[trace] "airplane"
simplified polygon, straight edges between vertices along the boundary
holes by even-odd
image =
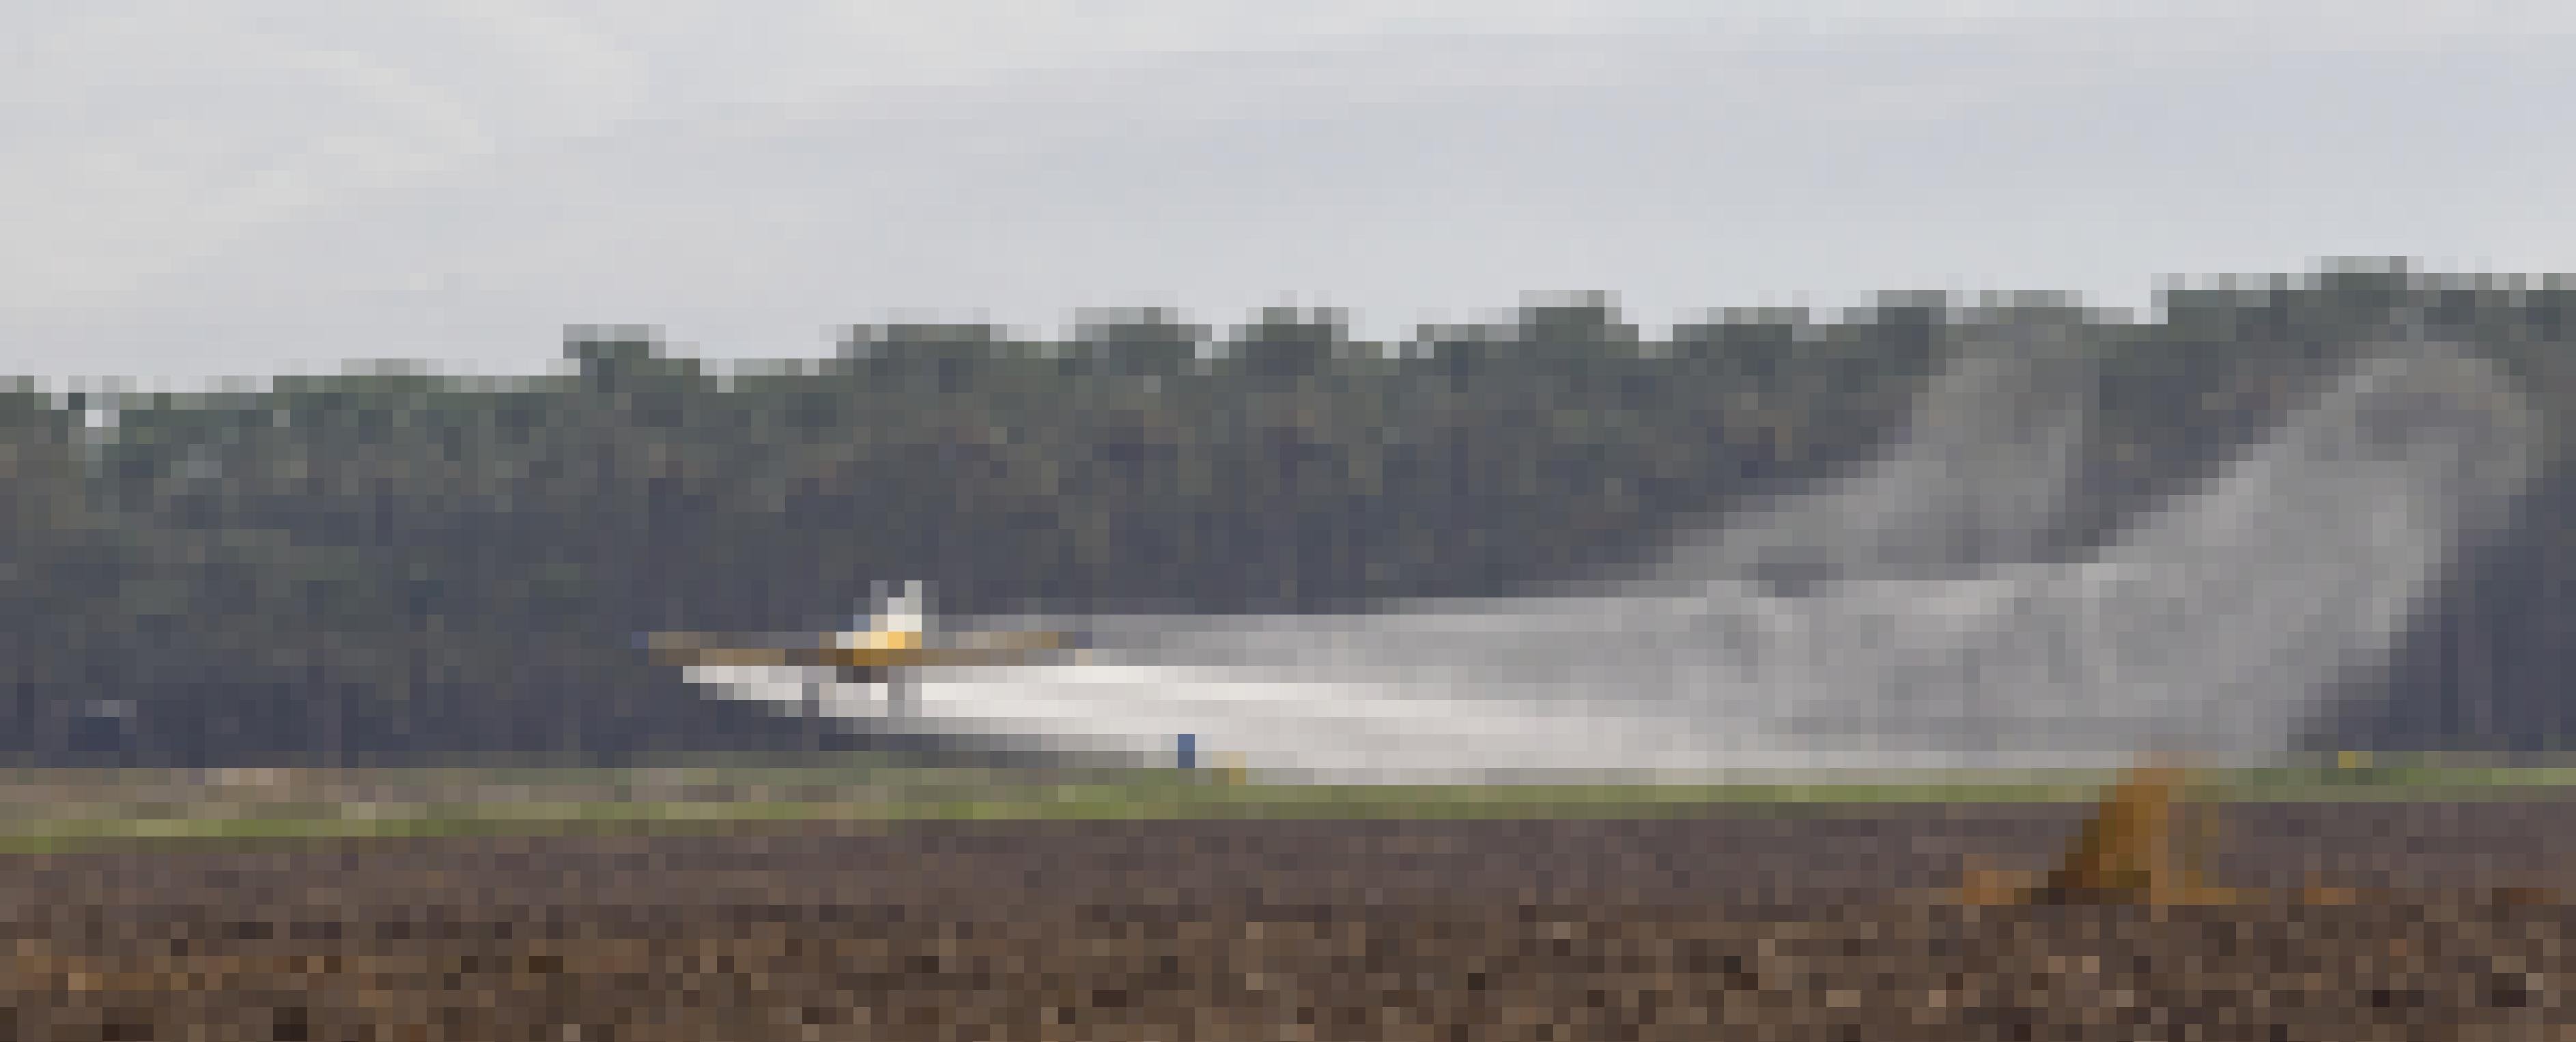
[[[797,681],[808,717],[821,715],[824,684],[873,685],[885,691],[884,716],[897,719],[909,716],[915,702],[908,678],[913,669],[932,666],[965,666],[1033,663],[1077,647],[1072,633],[1049,630],[939,632],[933,627],[924,583],[909,580],[898,595],[877,590],[878,610],[855,615],[851,629],[821,634],[753,636],[686,631],[660,631],[642,635],[638,642],[656,664],[705,674],[786,671]]]

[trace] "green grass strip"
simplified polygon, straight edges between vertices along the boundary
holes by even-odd
[[[1417,819],[1660,817],[1896,804],[2089,802],[2100,795],[2099,785],[2074,783],[1812,784],[1708,786],[1321,786],[1221,785],[1176,778],[1127,784],[889,786],[862,796],[817,800],[542,800],[363,805],[314,802],[226,804],[234,813],[197,815],[170,804],[55,806],[45,816],[0,822],[0,851],[28,852],[157,842],[691,831],[768,823],[837,822],[1324,818]],[[2451,772],[2392,768],[2386,771],[2250,773],[2206,784],[2201,796],[2222,801],[2414,801],[2561,797],[2575,772]]]

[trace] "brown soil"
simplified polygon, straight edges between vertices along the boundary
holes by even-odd
[[[960,823],[692,837],[400,841],[291,850],[56,855],[0,860],[0,1038],[783,1039],[821,1038],[1448,1039],[2576,1039],[2576,1013],[2560,993],[2576,970],[2576,907],[2545,888],[2568,883],[2576,819],[2565,804],[2236,806],[2205,865],[2179,854],[2169,779],[2147,778],[2113,799],[2089,832],[2077,807],[1883,807],[1653,821]],[[2022,881],[1982,907],[1961,864],[1973,854]]]

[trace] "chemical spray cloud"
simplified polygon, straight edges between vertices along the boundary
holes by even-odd
[[[2049,536],[2068,503],[2096,364],[2060,344],[2029,342],[1967,350],[1931,385],[1893,452],[1819,488],[1724,517],[1640,575],[1513,599],[1403,604],[1356,616],[1122,616],[1043,620],[1086,633],[1091,646],[1069,661],[923,671],[912,711],[899,720],[854,710],[846,723],[866,731],[927,733],[1005,749],[1172,763],[1179,747],[1285,779],[1340,781],[1598,779],[1768,768],[2089,765],[2159,749],[2254,760],[2285,751],[2340,681],[2376,668],[2470,533],[2498,522],[2536,475],[2539,432],[2532,410],[2490,362],[2444,344],[2382,344],[2230,464],[2137,517],[2121,538],[2069,560],[2051,559]]]

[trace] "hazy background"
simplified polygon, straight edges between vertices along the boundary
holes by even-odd
[[[1303,3],[766,2],[754,8],[656,2],[165,2],[0,7],[0,368],[52,377],[336,371],[347,357],[430,358],[450,370],[529,373],[557,356],[566,323],[658,323],[681,350],[713,358],[826,355],[834,326],[902,315],[988,318],[1052,335],[1080,308],[1171,305],[1221,327],[1278,302],[1351,308],[1359,337],[1399,338],[1417,322],[1478,320],[1530,290],[1612,289],[1650,336],[1701,307],[1861,303],[1882,289],[2072,289],[2097,304],[2144,308],[2162,275],[2301,271],[2319,256],[2417,256],[2434,270],[2557,271],[2576,267],[2576,210],[2557,204],[2572,146],[2553,113],[2576,89],[2576,10],[2550,3],[2153,4],[1797,0],[1717,5],[1639,0],[1433,0]]]

